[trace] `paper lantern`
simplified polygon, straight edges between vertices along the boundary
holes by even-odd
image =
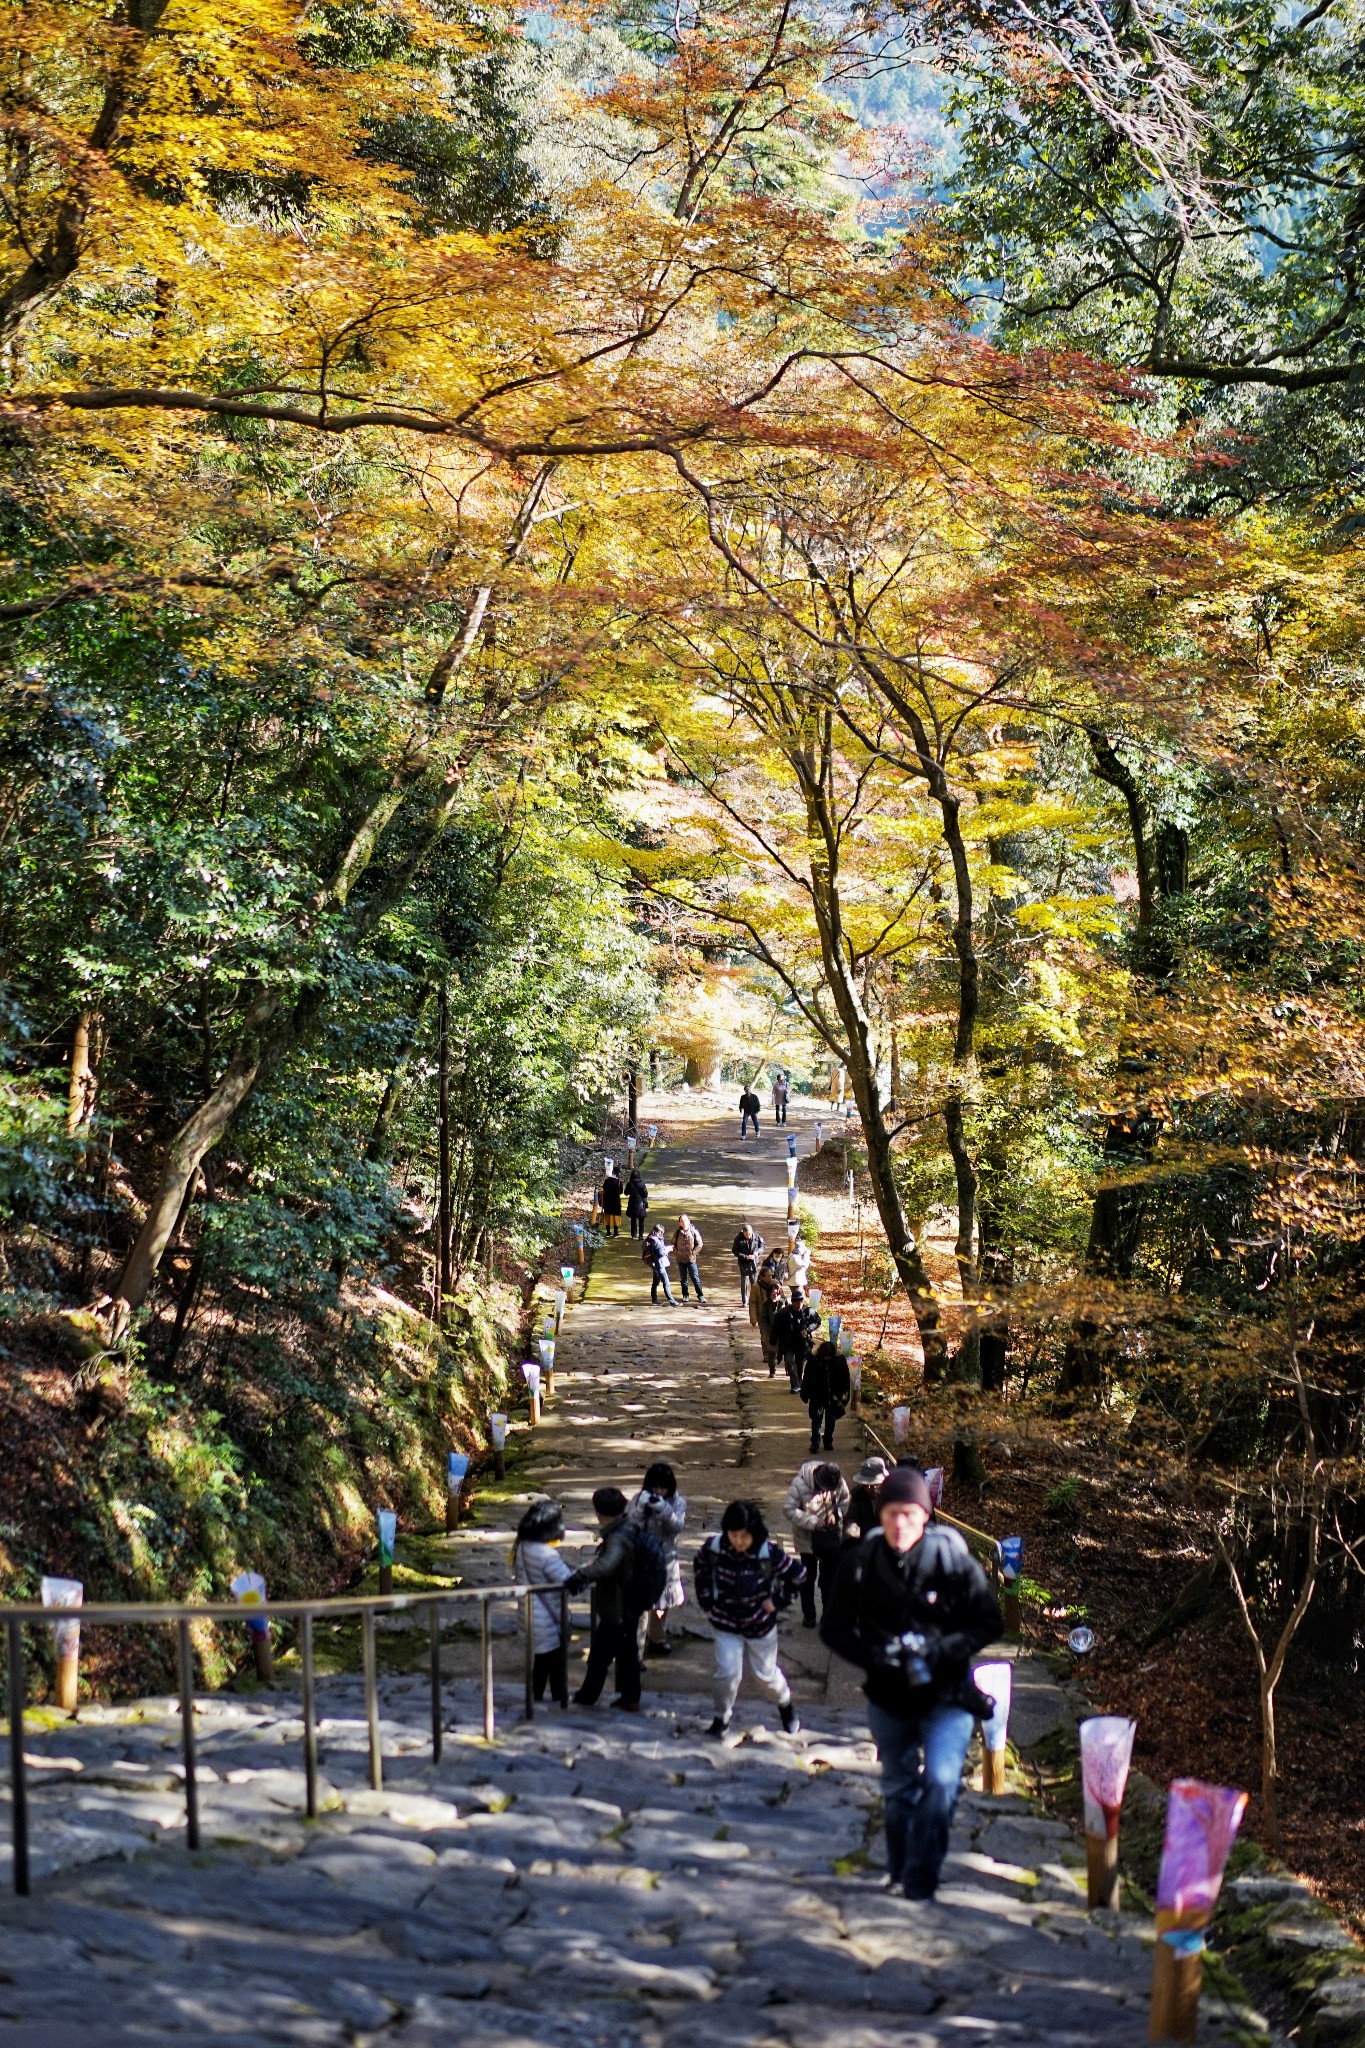
[[[935,1467],[926,1469],[924,1475],[929,1490],[931,1505],[935,1512],[941,1506],[944,1483],[944,1469]]]
[[[978,1688],[992,1700],[994,1709],[989,1719],[983,1719],[981,1724],[983,1745],[987,1750],[998,1753],[1005,1750],[1012,1689],[1012,1664],[1004,1660],[985,1663],[974,1668],[972,1675]]]
[[[1085,1828],[1088,1835],[1116,1838],[1135,1736],[1135,1722],[1123,1716],[1095,1716],[1080,1722],[1079,1733],[1082,1764]]]
[[[797,1157],[797,1137],[793,1134],[788,1134],[786,1139],[789,1158],[794,1159]]]
[[[837,1338],[837,1343],[840,1354],[847,1359],[852,1358],[853,1337],[851,1333],[846,1331],[841,1326]]]
[[[379,1510],[377,1514],[377,1523],[379,1562],[381,1567],[393,1566],[395,1551],[397,1523],[396,1512],[388,1510]]]
[[[894,1440],[897,1445],[904,1445],[908,1439],[911,1417],[911,1410],[909,1406],[897,1406],[892,1408],[892,1424]]]
[[[842,1325],[842,1315],[838,1312],[830,1312],[828,1319],[828,1326],[830,1339],[837,1342]]]
[[[238,1603],[245,1608],[258,1610],[247,1618],[247,1626],[252,1635],[264,1635],[268,1633],[269,1624],[264,1612],[266,1605],[266,1585],[262,1575],[254,1572],[243,1572],[235,1576],[230,1582],[230,1590]]]
[[[788,1158],[786,1162],[787,1180],[788,1190],[795,1188],[799,1163],[794,1155]]]
[[[533,1395],[539,1392],[541,1380],[541,1367],[538,1362],[530,1361],[524,1361],[521,1366],[526,1385]]]
[[[542,1337],[538,1340],[537,1347],[540,1357],[540,1364],[543,1370],[547,1373],[553,1369],[555,1354],[555,1342],[553,1338]]]
[[[656,1141],[659,1127],[655,1123],[648,1124],[648,1137],[651,1145]]]
[[[615,1167],[615,1162],[614,1158],[610,1156],[606,1156],[604,1160],[605,1175],[609,1177],[613,1174]]]
[[[448,1454],[448,1492],[457,1493],[461,1490],[469,1471],[470,1457],[466,1454],[450,1450]]]
[[[787,1227],[789,1243],[794,1243],[799,1234],[799,1222],[789,1217]]]
[[[509,1418],[505,1413],[496,1412],[490,1415],[490,1431],[493,1448],[498,1451],[505,1450]]]
[[[83,1582],[63,1577],[43,1576],[41,1580],[41,1599],[44,1607],[63,1609],[79,1608],[83,1602]],[[77,1658],[79,1650],[80,1621],[66,1620],[53,1623],[52,1632],[56,1654],[59,1660]]]
[[[998,1545],[1003,1579],[1007,1585],[1011,1583],[1018,1577],[1021,1570],[1024,1550],[1024,1538],[1017,1536],[1010,1536],[1000,1540]]]
[[[563,1288],[555,1293],[554,1299],[555,1321],[556,1329],[561,1323],[565,1312],[567,1301],[567,1293]]]
[[[1158,1928],[1199,1928],[1209,1921],[1220,1890],[1225,1867],[1247,1803],[1245,1792],[1188,1779],[1174,1780],[1169,1791],[1164,1842],[1158,1876],[1156,1900]]]
[[[851,1389],[851,1400],[856,1407],[859,1403],[861,1398],[862,1374],[862,1363],[861,1358],[850,1355],[849,1362]]]
[[[818,1287],[812,1286],[809,1291],[809,1305],[818,1312],[823,1298],[823,1291]]]
[[[575,1269],[572,1265],[563,1265],[559,1271],[566,1291],[573,1282]]]

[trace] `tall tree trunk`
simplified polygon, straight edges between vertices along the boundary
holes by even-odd
[[[632,1133],[637,1132],[638,1122],[639,1072],[635,1060],[632,1056],[627,1072],[627,1084],[628,1104],[627,1108],[628,1130]]]
[[[981,1381],[980,1331],[975,1306],[979,1293],[979,1271],[976,1253],[976,1211],[978,1180],[965,1136],[961,1095],[954,1093],[945,1103],[942,1116],[956,1180],[958,1223],[955,1248],[962,1293],[964,1315],[962,1335],[948,1375],[954,1380],[979,1385]]]
[[[92,1120],[97,1098],[97,1075],[94,1054],[99,1026],[99,1013],[87,1008],[79,1011],[73,1027],[66,1124],[67,1135],[74,1136]]]
[[[947,1359],[939,1308],[920,1250],[906,1216],[895,1174],[870,1022],[861,998],[854,959],[844,928],[839,883],[839,836],[833,810],[817,769],[803,749],[792,748],[788,755],[802,785],[808,820],[811,896],[825,977],[845,1041],[842,1046],[831,1043],[849,1077],[868,1152],[868,1171],[881,1224],[896,1271],[909,1299],[920,1335],[926,1378],[940,1377]]]
[[[439,1177],[437,1265],[437,1283],[443,1323],[446,1303],[452,1289],[452,1232],[453,1198],[450,1109],[450,1071],[448,982],[443,978],[438,995],[438,1165]]]

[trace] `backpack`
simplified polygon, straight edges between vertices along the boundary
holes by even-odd
[[[633,1550],[631,1577],[625,1591],[625,1604],[629,1612],[642,1613],[657,1608],[664,1594],[668,1576],[666,1555],[658,1538],[643,1525],[631,1523],[628,1530]]]

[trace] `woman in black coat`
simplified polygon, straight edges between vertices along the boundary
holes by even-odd
[[[626,1212],[630,1220],[632,1238],[643,1238],[646,1234],[645,1225],[649,1204],[648,1189],[637,1169],[633,1168],[625,1187]]]
[[[812,1453],[821,1448],[821,1423],[823,1418],[823,1448],[828,1451],[833,1448],[835,1424],[846,1410],[852,1390],[848,1364],[833,1342],[824,1340],[806,1362],[800,1384],[800,1394],[809,1411]]]

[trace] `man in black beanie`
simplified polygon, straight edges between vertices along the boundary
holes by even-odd
[[[889,1882],[913,1900],[930,1900],[937,1888],[974,1721],[991,1707],[972,1682],[970,1660],[1003,1631],[1002,1617],[985,1574],[957,1532],[934,1523],[927,1480],[919,1469],[901,1464],[888,1474],[879,1493],[879,1528],[848,1550],[825,1606],[821,1635],[832,1650],[864,1670],[869,1723],[882,1768]]]

